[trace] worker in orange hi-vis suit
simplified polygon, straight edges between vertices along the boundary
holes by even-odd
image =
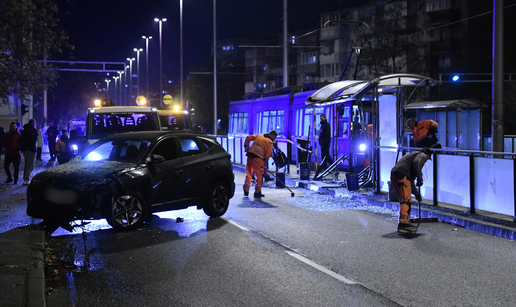
[[[263,178],[265,165],[272,154],[272,150],[274,145],[274,141],[278,134],[275,130],[271,130],[268,134],[251,135],[247,136],[244,145],[245,150],[247,153],[246,176],[244,186],[243,184],[244,195],[248,197],[251,184],[253,172],[256,176],[255,190],[254,197],[257,198],[261,198],[265,196],[261,192]],[[249,147],[250,142],[254,143]]]
[[[425,120],[417,121],[413,118],[410,118],[405,122],[409,129],[412,129],[412,134],[414,142],[415,147],[419,147],[422,148],[426,147],[431,148],[442,148],[442,147],[436,136],[438,125],[435,121],[431,120]]]

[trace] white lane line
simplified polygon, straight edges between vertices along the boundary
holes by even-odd
[[[347,284],[352,285],[356,284],[357,283],[353,281],[324,267],[296,253],[289,251],[284,251],[291,256],[320,271],[334,278]]]
[[[249,231],[251,230],[233,221],[226,218],[222,218],[225,220],[229,223],[239,228],[244,231]]]

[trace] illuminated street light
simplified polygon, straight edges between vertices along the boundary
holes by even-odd
[[[120,82],[119,84],[120,90],[119,104],[117,105],[123,105],[122,102],[122,76],[124,73],[124,71],[118,71],[117,73],[119,74]]]
[[[152,39],[152,36],[147,36],[149,37],[143,36],[141,37],[146,40],[146,96],[149,97],[149,66],[148,61],[149,57],[148,54],[149,54],[148,50],[149,46],[149,40]]]
[[[109,98],[109,83],[112,81],[108,79],[105,79],[105,81],[107,85],[107,91],[106,89],[107,93],[107,98]]]
[[[139,87],[140,89],[139,82],[139,78],[140,74],[139,69],[139,56],[141,51],[143,51],[143,49],[141,48],[136,48],[132,49],[136,52],[137,52],[137,96],[139,96]]]
[[[182,107],[184,103],[183,96],[183,0],[180,0],[180,93],[181,105]],[[183,108],[186,109],[186,107]]]
[[[131,68],[130,67],[126,65],[124,70],[125,74],[125,78],[124,87],[127,87],[127,78],[129,77],[130,71],[127,71]],[[128,106],[127,93],[127,89],[125,89],[125,101],[124,105]]]
[[[136,60],[134,59],[136,58],[127,58],[127,59],[130,63],[130,89],[129,93],[130,93],[129,101],[132,101],[132,75],[133,77],[132,70],[132,61]]]
[[[162,97],[163,93],[162,86],[162,45],[162,22],[166,21],[168,19],[164,18],[160,19],[158,18],[154,18],[155,22],[159,22],[159,28],[160,46],[160,81],[159,79],[160,87],[160,95],[159,93],[160,99],[160,105],[162,105]]]
[[[117,76],[113,76],[114,81],[115,79],[115,84],[114,93],[115,91],[114,100],[116,103],[117,99],[117,80],[121,77]]]

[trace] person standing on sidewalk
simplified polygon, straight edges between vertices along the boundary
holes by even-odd
[[[72,151],[68,136],[67,130],[62,130],[61,132],[61,136],[58,141],[57,141],[55,150],[59,165],[64,163],[69,162],[72,157]]]
[[[416,195],[416,200],[421,201],[422,199],[421,195],[416,187],[417,184],[418,187],[423,186],[422,169],[427,160],[431,159],[431,155],[432,151],[428,148],[424,148],[420,151],[414,151],[402,157],[395,165],[392,169],[390,180],[398,196],[400,204],[400,208],[399,221],[397,231],[404,233],[415,233],[417,226],[410,223],[410,215],[412,199],[412,194]],[[417,178],[417,182],[415,186],[414,182]]]
[[[4,183],[10,183],[17,184],[18,180],[19,172],[19,166],[21,161],[20,148],[20,141],[21,135],[18,131],[17,126],[15,122],[11,122],[9,132],[5,134],[3,141],[3,145],[6,150],[4,161],[4,169],[6,173],[7,177],[7,181]],[[13,180],[13,176],[11,175],[10,166],[11,162],[13,164],[14,172],[14,183]]]
[[[265,165],[271,156],[275,140],[278,134],[275,130],[271,130],[268,134],[251,135],[247,136],[244,145],[245,152],[247,153],[246,174],[245,181],[243,187],[244,195],[248,196],[251,185],[253,173],[256,175],[256,179],[254,197],[257,198],[261,198],[265,196],[261,192],[263,178]],[[251,141],[254,143],[249,147]]]
[[[58,137],[59,132],[56,126],[55,127],[53,121],[48,121],[49,126],[46,132],[47,137],[47,141],[50,155],[50,161],[55,161],[56,157],[55,150],[57,135]]]
[[[3,140],[5,135],[5,131],[3,127],[1,125],[0,127],[0,159],[1,157],[1,152],[3,144]]]
[[[30,119],[28,123],[23,126],[23,130],[21,136],[20,146],[23,153],[25,164],[24,169],[24,173],[23,178],[24,180],[23,185],[29,185],[30,179],[31,174],[33,169],[37,151],[36,147],[36,143],[38,138],[38,132],[35,127],[36,123],[35,119]]]
[[[41,154],[42,156],[42,149],[44,145],[43,142],[43,138],[42,134],[41,125],[39,122],[37,125],[37,130],[38,136],[37,134],[36,150],[37,148],[36,154],[37,152],[36,159],[37,161],[41,161],[42,159]]]

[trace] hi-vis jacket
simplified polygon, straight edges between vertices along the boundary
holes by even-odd
[[[244,144],[244,148],[249,149],[247,150],[248,154],[252,154],[266,161],[270,158],[272,154],[272,150],[274,145],[272,139],[269,134],[260,134],[256,135],[251,135],[247,136]],[[249,148],[249,144],[252,140],[253,142],[252,146]]]
[[[435,136],[435,135],[437,131],[438,125],[435,121],[431,120],[422,120],[418,122],[417,122],[413,129],[412,133],[415,145],[418,146],[426,139],[428,135],[430,135]]]

